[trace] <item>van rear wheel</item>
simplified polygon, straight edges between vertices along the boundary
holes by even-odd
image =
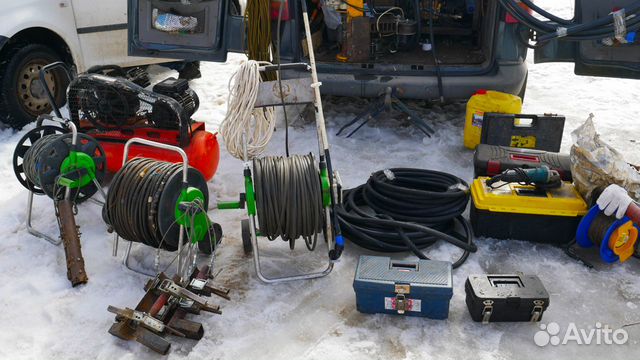
[[[60,56],[50,47],[40,44],[17,44],[11,46],[0,61],[0,121],[8,126],[18,129],[33,121],[41,114],[50,113],[52,109],[47,97],[45,89],[39,80],[39,72],[46,65],[61,60]],[[46,82],[53,95],[57,105],[62,106],[65,101],[65,95],[68,81],[64,73],[58,69],[46,74]]]

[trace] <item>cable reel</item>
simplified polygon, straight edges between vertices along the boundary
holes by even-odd
[[[122,168],[114,175],[103,210],[103,217],[105,221],[115,233],[113,255],[117,255],[118,242],[120,237],[130,242],[123,261],[125,266],[130,270],[154,277],[158,273],[160,250],[172,252],[177,251],[178,274],[185,279],[195,266],[197,249],[211,256],[212,264],[216,245],[221,241],[222,231],[219,225],[212,222],[207,215],[209,198],[207,183],[203,176],[197,169],[189,167],[187,157],[183,150],[177,147],[139,138],[134,138],[126,142]],[[183,163],[172,163],[145,158],[127,159],[129,148],[134,143],[157,147],[178,152],[183,158]],[[133,268],[128,262],[134,241],[156,249],[155,272],[153,273]],[[189,258],[193,259],[192,263],[187,262]]]
[[[103,149],[95,139],[85,134],[72,134],[64,127],[48,125],[36,127],[23,136],[16,146],[13,157],[13,168],[19,182],[28,190],[38,195],[45,194],[53,199],[61,197],[59,190],[65,187],[72,189],[71,196],[77,204],[85,201],[98,191],[99,185],[104,179],[106,171],[106,157]],[[77,143],[73,145],[74,136],[77,136]]]
[[[334,197],[326,166],[322,162],[318,164],[312,154],[307,155],[271,156],[256,158],[251,162],[245,162],[245,193],[241,194],[239,202],[218,202],[218,209],[231,209],[246,208],[249,218],[241,221],[242,242],[245,254],[253,253],[257,273],[260,280],[268,283],[313,278],[327,275],[332,269],[333,263],[340,255],[343,244],[342,236],[331,236],[334,232],[330,218]],[[328,244],[330,261],[326,269],[320,272],[275,278],[269,278],[261,273],[257,237],[265,237],[271,241],[280,239],[288,243],[291,250],[295,248],[296,240],[302,239],[309,251],[315,251],[320,233]]]
[[[576,239],[577,244],[585,248],[589,248],[594,246],[598,247],[601,259],[607,263],[624,262],[630,258],[634,253],[640,229],[640,225],[634,224],[627,215],[621,219],[605,215],[597,205],[592,207],[585,217],[581,221],[577,230]]]
[[[87,135],[78,133],[74,123],[60,118],[42,114],[38,119],[36,127],[25,134],[19,141],[14,151],[13,158],[13,169],[18,180],[29,192],[26,224],[28,232],[35,236],[42,238],[55,245],[59,245],[61,240],[43,233],[33,228],[31,224],[34,194],[39,195],[46,195],[55,201],[67,199],[76,204],[83,202],[88,199],[97,192],[102,192],[101,184],[104,179],[106,171],[106,158],[104,150],[95,139]],[[44,119],[58,124],[56,125],[42,125]]]

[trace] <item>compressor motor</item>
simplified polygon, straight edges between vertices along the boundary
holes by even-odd
[[[177,101],[182,108],[184,118],[190,118],[199,109],[199,99],[195,91],[190,88],[187,79],[177,79],[170,77],[153,86],[153,92],[159,94],[167,96]],[[151,113],[152,120],[159,128],[170,127],[176,122],[170,121],[166,123],[162,120],[171,120],[171,109],[164,106],[162,102],[154,103]]]

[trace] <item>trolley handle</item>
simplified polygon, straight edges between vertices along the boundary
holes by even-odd
[[[125,143],[124,148],[122,164],[123,166],[128,162],[129,149],[132,144],[136,143],[159,148],[176,152],[182,157],[183,161],[183,185],[187,185],[187,177],[189,164],[188,163],[188,158],[186,152],[181,148],[174,146],[145,139],[135,137],[130,139]]]
[[[43,66],[39,73],[39,78],[42,86],[46,93],[48,100],[54,111],[57,117],[62,118],[62,115],[59,108],[56,103],[54,98],[46,82],[45,76],[47,72],[56,68],[61,68],[70,82],[72,81],[71,73],[69,68],[65,62],[59,61]]]
[[[52,116],[48,114],[42,114],[37,118],[36,127],[40,127],[45,120],[49,120],[49,121],[58,123],[70,129],[72,133],[72,140],[71,144],[72,146],[72,150],[77,150],[76,148],[78,136],[78,129],[76,124],[72,121],[63,118],[58,116]]]

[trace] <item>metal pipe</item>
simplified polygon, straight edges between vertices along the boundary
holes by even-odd
[[[117,256],[119,240],[119,238],[118,234],[114,232],[114,238],[113,243],[112,256]]]
[[[184,226],[180,224],[180,229],[178,246],[178,250],[177,263],[178,261],[177,269],[177,273],[180,278],[180,280],[181,284],[183,279],[182,266],[182,252],[184,236]]]
[[[319,82],[316,66],[315,56],[314,52],[310,26],[306,3],[305,0],[301,0],[302,10],[302,14],[307,44],[310,67],[311,68],[312,86],[314,88],[316,117],[316,126],[319,140],[320,154],[322,155],[324,151],[329,149],[327,133],[326,130],[320,90],[321,82]]]
[[[67,121],[63,120],[63,123],[69,127],[71,129],[72,133],[72,137],[71,144],[73,149],[75,150],[75,146],[77,145],[78,135],[78,130],[76,124],[71,121]],[[58,121],[57,118],[56,121]]]

